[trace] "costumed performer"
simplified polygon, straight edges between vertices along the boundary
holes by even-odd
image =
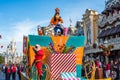
[[[55,9],[55,13],[54,18],[53,16],[50,22],[51,25],[55,26],[54,29],[55,35],[57,35],[59,33],[63,34],[63,30],[60,24],[63,23],[63,20],[59,14],[60,14],[60,12],[59,8],[57,8]]]
[[[44,51],[42,50],[40,45],[38,44],[36,44],[34,48],[33,49],[33,50],[35,54],[35,58],[33,63],[32,66],[35,65],[36,68],[39,76],[40,78],[40,80],[41,80],[42,76],[43,76],[42,71],[42,60],[44,56]]]

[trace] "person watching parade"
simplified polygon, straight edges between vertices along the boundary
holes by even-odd
[[[11,68],[12,70],[12,80],[16,80],[16,74],[17,68],[15,64],[13,64]]]

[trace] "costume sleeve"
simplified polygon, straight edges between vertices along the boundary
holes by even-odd
[[[50,22],[50,24],[54,24],[54,17],[53,17]]]
[[[37,52],[37,55],[43,56],[44,55],[44,51],[42,50],[41,50]]]
[[[63,19],[61,17],[60,19],[61,23],[63,23]]]

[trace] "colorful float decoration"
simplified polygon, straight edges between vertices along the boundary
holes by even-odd
[[[50,80],[48,79],[53,80],[51,79],[56,80],[63,77],[61,76],[63,72],[69,73],[73,72],[77,75],[73,77],[80,78],[81,78],[82,61],[82,58],[84,49],[83,45],[84,47],[84,43],[85,37],[83,36],[43,36],[33,35],[29,35],[28,38],[29,39],[28,41],[29,47],[28,45],[29,50],[28,52],[29,60],[28,60],[30,65],[32,65],[33,61],[34,61],[34,57],[32,56],[36,56],[35,55],[32,48],[37,44],[41,45],[42,49],[44,50],[45,56],[43,59],[44,65],[42,65],[46,67],[44,67],[46,72],[44,73],[47,73],[45,77],[42,77],[42,79],[46,77],[46,79],[44,80]],[[36,79],[37,79],[36,73],[38,72],[35,71],[35,67],[32,67],[32,71],[31,76],[35,76],[34,77],[35,80]],[[33,77],[31,77],[32,79]]]
[[[98,47],[103,50],[104,56],[109,56],[110,54],[111,49],[115,47],[111,44],[110,46],[109,44],[107,48],[106,46],[102,44]]]
[[[86,79],[81,77],[82,71],[82,61],[84,50],[85,37],[83,36],[68,36],[67,33],[68,29],[63,27],[62,25],[63,21],[61,17],[60,16],[60,11],[57,7],[55,10],[55,14],[52,18],[50,22],[50,25],[47,27],[42,28],[38,28],[38,35],[28,35],[27,38],[27,55],[28,63],[29,67],[27,68],[29,72],[27,73],[30,73],[26,76],[29,76],[28,80],[86,80]],[[36,68],[36,66],[32,65],[34,63],[35,57],[35,53],[33,49],[37,43],[38,44],[39,44],[44,52],[44,56],[41,60],[42,64],[41,71],[42,69],[42,75],[43,76],[39,77],[38,72]]]

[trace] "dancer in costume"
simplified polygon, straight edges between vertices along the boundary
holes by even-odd
[[[54,18],[53,16],[50,22],[50,24],[55,26],[60,23],[63,23],[63,20],[59,14],[60,14],[60,10],[57,8],[55,9],[55,13]]]
[[[33,48],[33,50],[35,53],[35,59],[33,63],[33,66],[34,64],[36,68],[39,76],[40,78],[40,80],[41,80],[42,76],[43,76],[42,71],[42,60],[44,56],[44,52],[41,48],[40,45],[36,44],[35,48]]]
[[[51,25],[55,26],[54,29],[55,35],[59,35],[63,34],[63,30],[60,24],[63,23],[63,20],[59,14],[60,14],[60,12],[59,8],[57,8],[55,9],[55,13],[54,18],[53,16],[50,22]]]

